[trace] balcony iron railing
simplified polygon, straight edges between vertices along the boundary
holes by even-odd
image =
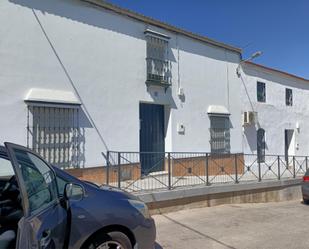
[[[147,64],[147,79],[146,84],[149,85],[160,85],[165,87],[167,86],[168,87],[171,83],[171,66],[169,61],[153,58],[146,58]]]

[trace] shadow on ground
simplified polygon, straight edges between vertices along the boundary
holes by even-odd
[[[156,242],[155,245],[155,249],[163,249],[163,247],[161,245]]]

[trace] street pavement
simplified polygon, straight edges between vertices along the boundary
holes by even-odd
[[[158,215],[153,216],[156,222],[157,228],[157,249],[178,249],[182,248],[195,249],[283,249],[309,249],[309,206],[305,205],[300,201],[292,201],[273,203],[247,204],[234,204],[186,210]]]

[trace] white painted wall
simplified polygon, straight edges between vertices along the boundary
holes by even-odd
[[[0,110],[1,114],[0,131],[0,142],[9,141],[26,145],[27,107],[23,100],[30,88],[43,88],[70,91],[74,90],[62,67],[45,37],[33,13],[34,11],[41,22],[63,65],[74,83],[84,105],[87,109],[110,150],[131,151],[139,151],[139,102],[163,104],[171,110],[169,118],[166,122],[166,151],[210,151],[209,136],[209,120],[207,109],[209,105],[223,105],[228,108],[231,114],[231,152],[242,152],[241,108],[240,93],[241,82],[237,77],[235,72],[240,59],[239,54],[228,51],[153,27],[149,27],[145,24],[75,0],[52,0],[48,1],[34,0],[2,0],[0,4],[0,69]],[[153,87],[147,88],[145,83],[146,77],[146,40],[143,33],[146,28],[154,29],[171,37],[169,44],[170,56],[172,63],[172,87],[165,92],[162,88]],[[81,125],[85,132],[85,166],[102,165],[104,160],[101,155],[106,149],[95,130],[85,115],[82,115]],[[184,123],[186,131],[184,135],[178,134],[176,130],[177,123]],[[181,100],[177,95],[178,85],[184,88],[185,98]]]
[[[173,130],[176,130],[177,122],[184,123],[186,131],[184,135],[174,134],[173,139],[173,147],[175,151],[210,151],[210,143],[209,145],[210,135],[209,131],[210,125],[210,120],[207,111],[209,105],[222,105],[226,107],[232,115],[230,117],[232,127],[231,130],[231,152],[241,152],[241,144],[239,139],[241,132],[239,120],[241,119],[239,94],[240,88],[240,83],[236,75],[236,68],[239,61],[238,55],[221,49],[208,46],[198,42],[193,42],[187,38],[179,37],[178,39],[180,50],[179,68],[180,86],[184,88],[185,98],[183,102],[175,96],[177,108],[173,114]],[[173,92],[177,92],[177,84],[175,83]]]
[[[241,93],[242,107],[242,111],[256,111],[258,114],[258,124],[245,127],[243,134],[243,149],[245,153],[256,153],[256,130],[260,127],[264,129],[266,133],[266,154],[271,154],[284,155],[284,129],[290,129],[294,130],[294,136],[291,142],[296,150],[290,149],[290,153],[296,155],[308,155],[309,149],[309,133],[307,132],[309,128],[309,113],[308,109],[309,91],[309,86],[308,82],[304,81],[252,65],[247,64],[242,67],[244,71],[241,75],[242,81]],[[256,89],[257,80],[266,83],[266,103],[261,103],[257,102]],[[293,92],[293,106],[286,106],[285,97],[285,88],[291,88]],[[299,132],[296,128],[299,122]]]

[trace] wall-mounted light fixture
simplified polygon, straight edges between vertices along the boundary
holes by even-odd
[[[243,63],[246,62],[250,61],[260,56],[261,54],[262,56],[262,52],[260,51],[258,51],[254,53],[247,59],[243,60],[241,60],[236,70],[237,75],[239,78],[241,74],[240,72],[240,68]]]

